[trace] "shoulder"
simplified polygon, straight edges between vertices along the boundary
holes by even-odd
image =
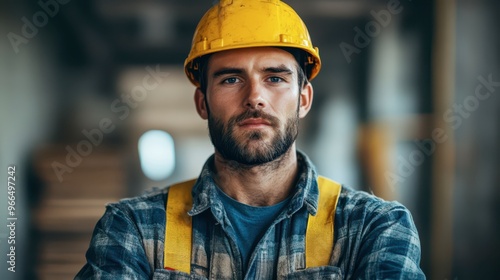
[[[392,228],[411,232],[417,234],[411,214],[405,206],[395,201],[386,201],[373,195],[363,191],[358,191],[342,184],[342,189],[337,206],[336,217],[336,222],[339,222],[339,226],[349,225],[349,227],[354,228],[358,230],[371,228],[385,225],[388,226],[396,224],[398,225]]]
[[[364,214],[379,215],[383,215],[395,211],[401,211],[409,214],[409,211],[400,203],[396,201],[386,201],[372,194],[368,193],[364,191],[355,190],[343,184],[339,199],[338,206],[344,212],[350,213],[352,215]]]
[[[146,211],[165,210],[165,203],[168,192],[169,187],[165,187],[157,190],[157,188],[139,196],[121,199],[120,201],[113,203],[106,204],[106,208],[117,211],[122,211],[127,213],[136,212]]]
[[[170,189],[175,186],[182,187],[191,187],[196,180],[192,179],[187,181],[177,183],[161,188],[155,188],[139,196],[122,199],[120,201],[113,203],[106,204],[106,212],[105,216],[109,215],[113,216],[117,215],[132,219],[134,223],[142,223],[140,222],[149,223],[159,221],[164,221],[165,217],[165,212],[168,195]]]
[[[166,200],[168,193],[168,186],[160,189],[155,189],[139,196],[122,199],[117,202],[106,204],[106,210],[100,222],[106,227],[106,223],[110,227],[116,227],[116,225],[126,226],[135,228],[141,232],[146,228],[150,228],[152,224],[160,223],[164,223],[165,217]]]

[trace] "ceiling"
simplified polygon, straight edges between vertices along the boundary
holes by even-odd
[[[146,0],[142,1],[130,0],[93,0],[87,1],[71,2],[61,8],[63,16],[54,18],[57,22],[54,26],[59,42],[57,46],[61,47],[60,53],[64,55],[63,60],[69,64],[79,64],[91,62],[99,64],[105,64],[111,60],[115,64],[137,64],[158,63],[181,64],[186,56],[189,48],[193,32],[198,21],[214,1],[197,1],[193,0],[175,1]],[[346,29],[341,26],[346,23],[358,20],[369,15],[369,11],[385,5],[385,1],[350,0],[311,0],[307,1],[291,0],[286,2],[298,12],[306,23],[315,42],[323,41],[324,44],[338,32]],[[332,25],[339,27],[333,30]],[[350,27],[348,31],[353,32]]]

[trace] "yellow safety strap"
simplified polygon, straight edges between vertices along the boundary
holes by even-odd
[[[190,274],[192,238],[192,217],[186,213],[191,210],[192,204],[192,197],[191,190],[196,180],[191,180],[185,182],[176,184],[170,187],[168,194],[166,213],[166,223],[164,249],[164,267],[165,269],[181,271]]]
[[[341,188],[340,184],[322,176],[318,176],[319,195],[318,210],[315,216],[310,215],[308,221],[306,232],[306,268],[324,266],[328,265],[333,250],[334,240],[334,217],[338,199],[340,194]]]
[[[169,190],[168,195],[166,215],[166,224],[164,248],[164,265],[165,269],[181,271],[190,274],[191,253],[192,241],[192,218],[186,213],[192,208],[192,201],[191,190],[196,180],[193,180],[173,185]],[[318,211],[315,216],[310,215],[308,221],[306,233],[306,268],[315,267],[328,265],[333,248],[334,234],[334,216],[337,203],[341,188],[340,184],[321,176],[318,177],[319,195]]]

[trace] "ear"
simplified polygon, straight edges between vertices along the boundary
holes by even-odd
[[[200,89],[201,88],[196,88],[194,98],[196,109],[200,117],[205,120],[208,119],[208,111],[206,106],[205,95]]]
[[[306,116],[310,109],[312,105],[313,97],[313,88],[311,83],[309,81],[302,89],[300,93],[300,97],[299,102],[300,100],[299,109],[299,116],[300,118],[304,118]]]

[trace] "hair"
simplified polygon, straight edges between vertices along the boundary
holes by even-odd
[[[288,52],[293,55],[297,63],[298,81],[298,85],[300,89],[307,85],[309,82],[307,78],[311,70],[311,67],[307,63],[308,54],[304,51],[296,48],[280,47],[282,49]],[[210,58],[212,54],[208,54],[201,57],[195,59],[194,64],[198,64],[199,71],[194,73],[200,84],[200,89],[204,95],[206,94],[207,84],[207,73],[208,63]]]

